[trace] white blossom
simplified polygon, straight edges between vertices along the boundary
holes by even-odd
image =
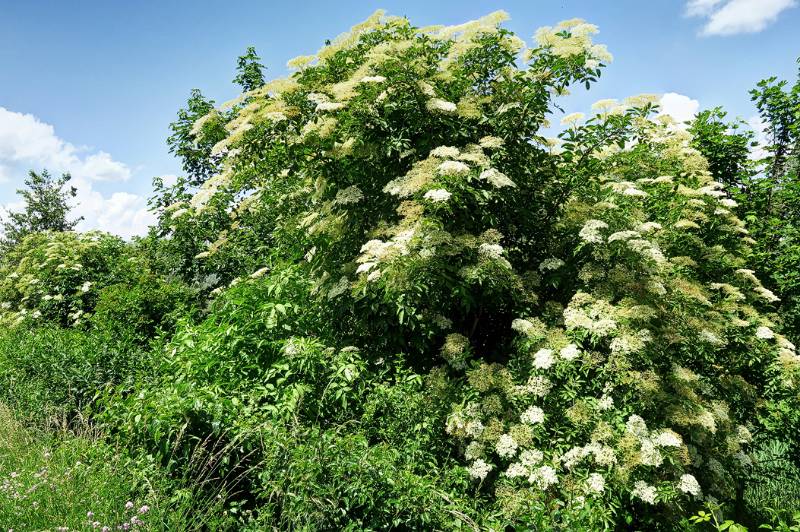
[[[639,480],[634,483],[634,488],[631,492],[631,495],[649,504],[655,504],[657,495],[657,492],[655,487],[641,480]]]
[[[459,148],[448,146],[440,146],[431,151],[430,155],[434,157],[445,159],[450,159],[458,157],[460,154]]]
[[[559,352],[560,357],[566,360],[573,360],[578,357],[580,353],[578,347],[574,344],[569,344],[562,348]]]
[[[561,125],[566,125],[571,126],[582,120],[586,116],[580,112],[576,112],[564,116],[561,120]]]
[[[759,326],[756,331],[756,337],[760,339],[773,339],[775,336],[773,331],[769,327],[763,326]]]
[[[427,101],[426,107],[429,111],[447,113],[445,114],[455,113],[457,109],[456,104],[437,98],[433,98]]]
[[[563,266],[565,264],[563,260],[556,258],[547,258],[539,264],[539,270],[542,272],[556,270]]]
[[[544,348],[539,350],[534,354],[533,363],[534,367],[541,369],[548,369],[554,364],[555,360],[553,356],[553,351],[549,349]]]
[[[528,479],[531,484],[534,484],[541,489],[544,490],[548,489],[549,487],[558,483],[558,478],[555,469],[547,465],[543,465],[532,472]]]
[[[426,192],[423,197],[435,203],[440,202],[444,202],[448,201],[452,194],[448,191],[444,189],[433,189]]]
[[[468,468],[468,472],[470,476],[476,479],[484,480],[493,467],[492,465],[487,463],[482,459],[478,459]]]
[[[680,479],[677,486],[679,490],[685,493],[690,494],[696,496],[700,495],[701,491],[701,487],[694,476],[690,474],[683,474]]]
[[[585,486],[587,493],[599,494],[603,492],[605,487],[605,480],[603,476],[598,473],[591,473],[587,479]]]
[[[497,188],[510,187],[514,188],[516,185],[511,179],[501,172],[493,168],[486,169],[479,176],[480,179],[488,182]]]
[[[578,234],[583,241],[590,243],[599,243],[603,241],[603,237],[600,233],[601,229],[608,229],[608,224],[600,220],[592,219],[586,222]]]
[[[438,166],[438,170],[439,174],[444,175],[461,175],[469,172],[470,169],[469,166],[462,162],[449,160],[443,162]]]
[[[540,407],[534,406],[530,406],[521,414],[520,419],[523,423],[533,424],[542,423],[544,420],[544,411]]]
[[[518,447],[517,443],[510,434],[503,434],[499,438],[497,443],[495,449],[498,455],[504,458],[509,458],[515,455]]]

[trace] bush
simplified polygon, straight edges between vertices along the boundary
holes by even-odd
[[[60,422],[69,421],[80,413],[86,414],[88,408],[105,387],[125,383],[130,387],[141,368],[147,365],[147,353],[124,339],[102,334],[87,334],[83,331],[74,329],[63,329],[51,325],[32,329],[17,327],[0,334],[0,394],[5,402],[27,419],[42,422]]]
[[[141,266],[120,238],[98,232],[81,233],[63,232],[46,232],[31,234],[1,258],[0,268],[0,322],[7,328],[27,321],[33,323],[45,321],[56,323],[62,326],[80,325],[93,311],[99,289],[109,285],[129,280],[135,270]]]
[[[205,182],[192,199],[166,208],[178,229],[230,218],[203,256],[221,258],[256,235],[268,234],[278,260],[294,262],[311,283],[318,321],[310,334],[329,347],[356,346],[366,360],[403,360],[420,373],[442,364],[460,387],[445,426],[478,490],[511,526],[538,526],[537,519],[557,513],[563,526],[594,527],[626,522],[647,527],[674,520],[708,496],[736,504],[753,434],[790,428],[774,413],[797,404],[798,357],[791,342],[777,332],[771,305],[777,299],[746,266],[753,242],[689,135],[664,118],[653,120],[656,98],[648,95],[597,103],[590,118],[578,113],[562,118],[565,129],[556,140],[540,136],[559,95],[574,84],[592,85],[610,54],[591,41],[596,28],[577,19],[539,30],[531,49],[499,25],[505,15],[497,13],[459,27],[417,29],[406,20],[376,15],[321,50],[316,57],[297,59],[298,72],[247,94],[247,105],[235,110],[227,127],[230,135],[211,150],[222,155],[219,174]],[[280,360],[271,355],[257,363],[266,368]],[[210,350],[185,352],[202,361]]]

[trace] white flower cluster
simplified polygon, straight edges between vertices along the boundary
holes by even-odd
[[[632,496],[652,505],[656,503],[657,493],[656,487],[648,484],[645,481],[639,480],[634,483],[634,487],[631,493]]]
[[[685,493],[690,494],[694,496],[699,496],[701,493],[701,488],[698,482],[694,476],[690,474],[683,474],[680,479],[677,486],[679,490]]]
[[[553,351],[550,349],[542,348],[537,351],[534,355],[533,360],[533,367],[540,369],[548,369],[555,363],[555,359],[553,355]]]
[[[516,185],[511,179],[501,172],[493,168],[486,169],[479,175],[479,179],[486,181],[497,188],[510,187],[514,188]]]
[[[448,101],[437,98],[432,98],[427,102],[426,106],[429,111],[442,113],[447,114],[452,114],[456,112],[457,108],[456,104]]]
[[[586,222],[579,233],[580,238],[585,242],[590,243],[599,243],[603,242],[604,238],[600,231],[608,228],[608,224],[600,220],[592,219]]]
[[[477,459],[468,469],[470,476],[476,479],[483,480],[487,477],[493,466],[489,464],[482,459]]]
[[[547,258],[539,264],[539,269],[541,272],[550,271],[556,270],[562,267],[566,263],[562,260],[557,258]]]
[[[503,458],[509,458],[515,455],[518,448],[518,444],[510,434],[503,434],[499,438],[495,448],[498,455]]]
[[[520,418],[521,422],[533,425],[543,423],[544,421],[544,411],[540,407],[534,406],[530,406],[521,414]]]
[[[423,197],[428,200],[435,203],[448,201],[452,195],[449,191],[439,188],[441,189],[433,189],[426,192]]]

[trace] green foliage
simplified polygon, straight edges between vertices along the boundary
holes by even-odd
[[[795,340],[800,339],[800,199],[800,76],[791,88],[786,81],[777,81],[774,77],[762,81],[751,92],[751,96],[756,105],[767,136],[766,157],[761,161],[761,174],[753,179],[742,206],[752,236],[756,242],[755,251],[759,271],[769,282],[781,298],[781,313],[787,333]]]
[[[51,322],[64,326],[80,325],[93,311],[99,288],[131,279],[136,269],[142,266],[138,258],[130,253],[122,239],[100,232],[77,233],[67,232],[44,232],[29,235],[13,249],[3,256],[0,265],[0,322],[7,327],[22,323]]]
[[[130,383],[147,359],[146,353],[122,338],[106,334],[87,334],[80,330],[58,328],[48,325],[33,329],[18,327],[0,334],[0,382],[3,401],[29,420],[44,422],[60,419],[70,420],[82,412],[94,401],[96,394],[108,386],[126,382]]]
[[[188,177],[175,185],[175,190],[182,190],[187,186],[199,186],[216,171],[219,157],[212,154],[211,147],[225,137],[223,116],[218,114],[214,110],[214,102],[205,98],[199,89],[192,89],[186,108],[178,111],[177,121],[170,123],[171,136],[167,140],[168,150],[182,161],[182,166]],[[157,195],[159,186],[164,186],[160,179],[155,182]],[[201,122],[197,123],[200,117],[208,117]]]
[[[0,337],[0,384],[4,401],[35,419],[87,416],[107,439],[128,448],[133,469],[170,475],[171,502],[179,508],[215,508],[220,521],[193,520],[178,511],[158,524],[245,529],[698,529],[739,530],[737,522],[766,520],[764,501],[777,493],[766,479],[794,475],[800,360],[789,338],[791,311],[784,300],[779,319],[770,285],[791,293],[779,270],[766,287],[748,265],[763,258],[775,227],[766,215],[752,238],[743,219],[793,202],[787,174],[794,148],[772,148],[772,168],[782,169],[781,185],[760,176],[748,157],[752,136],[731,126],[719,108],[701,114],[688,131],[657,115],[656,96],[597,101],[593,115],[569,114],[557,139],[542,136],[564,93],[578,85],[589,89],[612,56],[591,39],[598,29],[577,19],[539,30],[531,47],[500,26],[504,12],[454,27],[415,28],[408,20],[377,13],[311,56],[293,59],[291,77],[266,82],[254,48],[240,58],[237,79],[246,93],[218,110],[196,90],[172,127],[170,150],[182,158],[187,176],[171,187],[155,180],[157,227],[131,246],[102,234],[43,233],[28,237],[0,263],[4,332]],[[761,86],[762,111],[776,121],[776,145],[793,146],[786,92]],[[782,491],[775,524],[795,502],[791,490]],[[785,442],[779,452],[764,446],[768,441]]]
[[[700,111],[691,124],[689,130],[693,136],[692,145],[701,152],[708,162],[709,170],[716,180],[726,186],[728,192],[738,198],[747,194],[748,188],[752,186],[753,164],[750,160],[750,149],[755,144],[753,132],[748,129],[742,129],[745,124],[742,120],[731,122],[725,121],[727,115],[722,108],[718,107],[713,109]]]
[[[21,197],[25,205],[23,211],[9,213],[8,220],[3,223],[3,236],[0,242],[0,252],[8,252],[10,248],[20,243],[27,235],[38,232],[51,231],[60,232],[72,230],[82,218],[70,221],[67,218],[70,210],[69,199],[74,198],[77,192],[74,187],[64,188],[72,177],[68,174],[63,174],[61,178],[53,178],[46,169],[38,173],[31,170],[28,177],[25,181],[26,189],[17,190],[17,194]]]
[[[260,63],[260,57],[258,56],[254,47],[249,46],[244,55],[238,57],[237,62],[237,75],[232,82],[241,86],[243,92],[249,92],[257,89],[263,86],[265,82],[263,71],[264,71],[264,65]]]
[[[131,282],[114,284],[100,289],[94,311],[90,321],[91,326],[100,330],[115,338],[129,338],[140,345],[145,345],[151,340],[162,334],[170,335],[175,329],[179,319],[191,316],[195,293],[184,284],[175,280],[162,280],[149,272],[142,272],[139,278]]]

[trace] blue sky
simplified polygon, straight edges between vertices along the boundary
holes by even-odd
[[[595,41],[607,44],[615,59],[592,91],[578,90],[564,102],[568,111],[587,110],[593,100],[648,92],[681,94],[671,100],[677,114],[718,105],[747,120],[755,114],[747,92],[759,80],[770,75],[793,79],[800,50],[800,10],[796,0],[550,1],[345,1],[332,2],[200,1],[118,1],[0,0],[0,204],[13,206],[15,189],[20,186],[27,168],[70,170],[81,191],[78,212],[87,218],[82,228],[98,227],[128,236],[142,231],[150,219],[145,207],[153,176],[180,173],[179,164],[168,154],[165,142],[169,123],[195,86],[220,103],[238,95],[232,80],[236,58],[248,45],[255,45],[268,69],[268,78],[285,75],[285,61],[297,55],[314,53],[327,38],[333,38],[381,7],[391,14],[408,16],[415,25],[460,23],[502,8],[512,16],[506,25],[528,41],[538,27],[578,16],[601,27]]]

